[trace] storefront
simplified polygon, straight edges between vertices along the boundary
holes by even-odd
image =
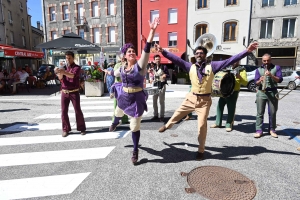
[[[43,60],[40,60],[44,57],[44,53],[42,52],[33,51],[22,49],[14,48],[11,46],[4,45],[0,45],[0,65],[3,69],[7,69],[9,72],[13,66],[18,67],[23,67],[27,65],[32,68],[32,70],[36,71]]]
[[[119,58],[120,52],[120,47],[103,47],[102,50],[104,54],[106,62],[109,63],[116,63],[118,59],[121,59]]]

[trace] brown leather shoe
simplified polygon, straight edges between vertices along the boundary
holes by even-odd
[[[65,131],[62,133],[62,137],[67,137],[69,134],[70,133]]]
[[[164,122],[164,117],[161,117],[160,120],[160,122]]]
[[[191,118],[188,114],[184,120],[186,121],[191,119]]]
[[[160,128],[159,127],[159,132],[163,132],[168,129],[166,127],[165,125],[163,126]]]
[[[131,160],[134,166],[135,164],[136,166],[138,159],[138,151],[134,151],[132,152],[132,156]]]
[[[86,132],[85,131],[81,131],[81,135],[86,135]]]
[[[203,153],[197,152],[196,156],[196,160],[204,160],[204,151]]]

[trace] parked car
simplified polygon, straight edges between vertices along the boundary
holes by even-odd
[[[240,65],[243,66],[245,69],[247,74],[247,78],[248,82],[246,86],[245,84],[244,87],[247,87],[249,91],[255,92],[256,90],[256,85],[254,80],[255,76],[256,70],[258,67],[259,66],[244,65]]]
[[[280,83],[278,83],[278,87],[286,87],[286,85],[288,89],[292,90],[296,89],[299,84],[300,84],[300,80],[298,79],[295,80],[296,75],[297,76],[300,76],[300,71],[283,71],[282,73],[283,81]]]

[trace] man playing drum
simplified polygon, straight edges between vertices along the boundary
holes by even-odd
[[[220,97],[218,102],[217,109],[216,121],[215,124],[211,125],[211,128],[219,128],[221,127],[223,114],[224,108],[227,103],[227,105],[228,113],[226,125],[226,131],[228,132],[232,131],[232,127],[234,122],[234,118],[235,114],[236,104],[238,97],[241,85],[247,85],[248,79],[247,81],[247,76],[246,71],[244,68],[240,70],[238,70],[239,66],[239,62],[237,62],[232,65],[232,68],[233,72],[236,72],[235,79],[235,84],[234,91],[228,98]]]
[[[209,112],[210,107],[212,103],[211,96],[212,88],[212,84],[215,74],[222,69],[240,60],[246,56],[251,52],[257,48],[258,44],[256,43],[251,43],[247,49],[240,53],[228,59],[221,61],[213,61],[210,63],[207,62],[206,56],[208,52],[206,48],[202,46],[199,46],[194,49],[194,53],[196,60],[195,64],[190,63],[183,60],[179,57],[171,53],[164,50],[158,45],[155,46],[162,54],[165,57],[184,70],[188,72],[191,80],[192,87],[191,92],[187,94],[185,99],[179,108],[175,112],[171,118],[166,125],[162,126],[159,130],[159,132],[163,132],[173,126],[177,122],[191,112],[195,111],[198,116],[198,139],[199,145],[196,157],[196,160],[203,160],[204,158],[205,143],[207,131],[207,119]]]

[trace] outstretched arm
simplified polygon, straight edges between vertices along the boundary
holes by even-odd
[[[188,72],[190,71],[190,67],[192,66],[192,63],[190,63],[171,53],[164,50],[163,50],[161,46],[156,44],[155,46],[158,51],[162,53],[163,56],[170,60],[175,64],[177,65],[185,71]]]
[[[211,62],[212,69],[214,73],[215,74],[222,69],[230,65],[231,65],[245,57],[258,47],[258,43],[251,43],[248,48],[240,53],[233,56],[225,60],[221,61],[215,61]]]
[[[148,36],[146,45],[145,46],[143,51],[142,52],[141,57],[138,62],[138,64],[141,68],[140,74],[143,76],[145,76],[147,72],[147,66],[149,58],[150,53],[151,43],[152,43],[155,32],[156,29],[159,24],[160,20],[159,18],[155,18],[153,22],[149,22],[150,31]]]

